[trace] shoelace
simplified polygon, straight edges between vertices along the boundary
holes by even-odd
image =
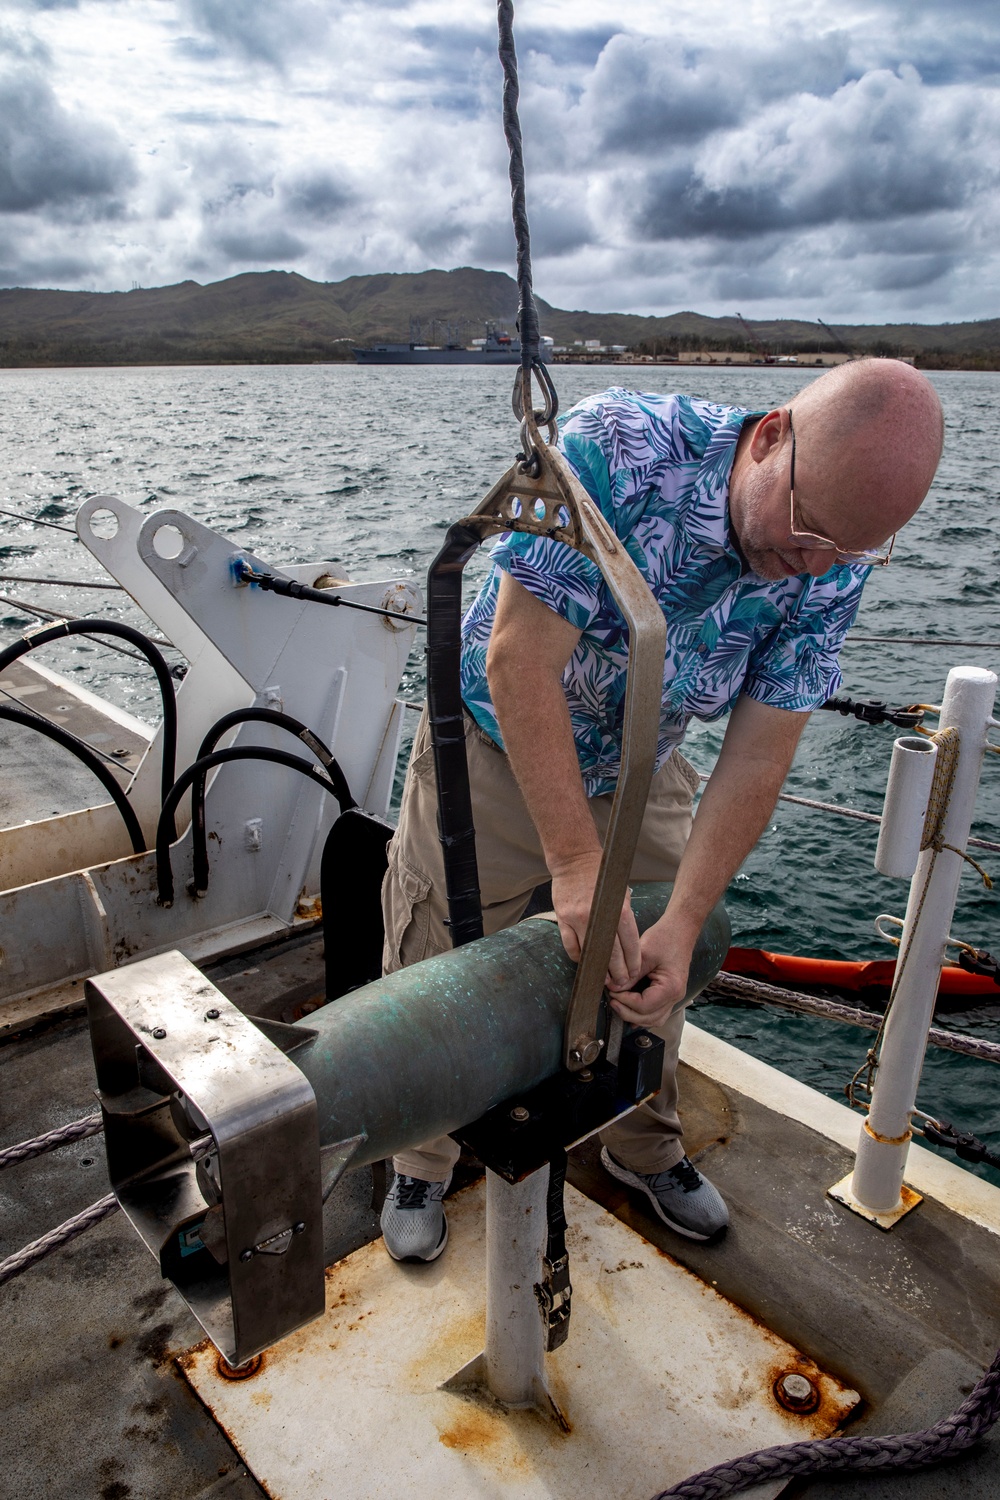
[[[685,1193],[689,1193],[695,1191],[701,1187],[702,1181],[701,1176],[686,1156],[673,1168],[669,1169],[667,1174],[676,1181]]]
[[[420,1210],[425,1207],[430,1187],[429,1183],[420,1179],[404,1176],[398,1176],[396,1184],[396,1193],[397,1205],[400,1210]]]

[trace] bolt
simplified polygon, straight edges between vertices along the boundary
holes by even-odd
[[[306,1228],[306,1224],[300,1221],[293,1225],[293,1234],[300,1234],[304,1232]]]
[[[239,1258],[242,1263],[246,1263],[250,1261],[254,1258],[254,1249],[248,1248],[241,1252]]]
[[[651,1048],[653,1044],[653,1038],[647,1034],[640,1034],[635,1039],[635,1046],[641,1050],[647,1050]]]
[[[214,1007],[206,1011],[205,1015],[205,1019],[209,1021],[213,1021],[218,1019],[220,1014],[219,1010]]]
[[[593,1081],[593,1072],[589,1069],[584,1069],[577,1074],[579,1082],[586,1083]]]
[[[814,1411],[819,1404],[819,1392],[814,1383],[807,1377],[799,1372],[792,1371],[779,1376],[774,1386],[774,1393],[780,1404],[790,1411],[803,1413]]]
[[[571,1060],[575,1063],[586,1066],[596,1061],[604,1044],[599,1040],[581,1035],[570,1055]]]
[[[510,1118],[517,1123],[521,1123],[527,1121],[530,1117],[530,1112],[525,1106],[516,1106],[510,1112]]]
[[[166,1038],[167,1034],[166,1030],[161,1027],[155,1027],[152,1031],[152,1037],[157,1040],[161,1040]]]

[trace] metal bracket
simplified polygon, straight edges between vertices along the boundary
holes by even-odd
[[[623,711],[622,760],[589,921],[567,1015],[564,1042],[564,1066],[574,1072],[593,1064],[604,1045],[598,1027],[604,984],[655,764],[666,640],[666,620],[645,579],[558,449],[542,441],[532,416],[525,414],[524,424],[531,441],[534,475],[517,462],[491,489],[473,513],[457,524],[480,539],[509,530],[554,538],[578,550],[598,567],[628,628],[629,654]]]
[[[109,1178],[123,1210],[215,1345],[231,1365],[240,1365],[324,1311],[321,1163],[316,1099],[308,1080],[284,1052],[312,1040],[306,1028],[267,1026],[277,1045],[231,1003],[178,951],[98,976],[86,984],[90,1028],[103,1116]],[[344,1142],[336,1165],[342,1170],[358,1142]]]

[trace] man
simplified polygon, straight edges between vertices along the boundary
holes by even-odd
[[[667,618],[667,639],[656,768],[632,872],[632,880],[675,880],[667,910],[641,938],[626,899],[606,980],[614,1008],[626,1021],[650,1026],[665,1040],[664,1084],[654,1100],[602,1134],[602,1162],[615,1177],[644,1194],[661,1220],[683,1235],[706,1241],[721,1233],[729,1219],[722,1197],[684,1155],[675,1075],[690,957],[702,924],[768,823],[809,713],[841,685],[837,659],[871,566],[887,560],[895,533],[918,508],[935,474],[944,435],[940,404],[927,378],[901,362],[874,359],[844,364],[804,388],[789,406],[758,414],[681,397],[609,391],[582,402],[564,420],[559,441],[566,458],[643,573]],[[464,622],[463,692],[486,933],[519,921],[535,886],[551,877],[553,905],[567,954],[580,958],[618,768],[627,647],[624,625],[596,568],[578,552],[550,539],[508,533],[492,549],[493,570]],[[387,972],[449,948],[432,753],[425,720],[416,736],[384,890]],[[448,1136],[398,1156],[382,1219],[386,1248],[395,1259],[433,1260],[448,1240],[443,1199],[459,1147]],[[692,825],[691,804],[699,778],[677,749],[690,719],[714,720],[729,712],[723,746]]]

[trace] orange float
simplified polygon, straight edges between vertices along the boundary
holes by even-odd
[[[858,990],[871,987],[892,988],[896,960],[840,961],[781,954],[753,948],[731,947],[722,970],[732,973],[763,978],[777,984],[794,983],[831,986],[841,990]],[[944,967],[938,992],[943,995],[992,996],[1000,999],[1000,989],[988,978],[967,973],[958,967]]]

